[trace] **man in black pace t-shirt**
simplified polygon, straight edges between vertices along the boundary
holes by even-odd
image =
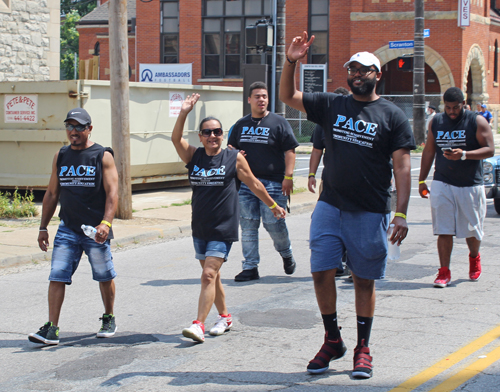
[[[49,280],[48,300],[49,314],[48,321],[35,333],[29,334],[29,340],[35,343],[52,345],[59,344],[59,329],[58,324],[66,286],[72,284],[72,277],[78,267],[83,251],[87,254],[92,270],[93,279],[98,282],[105,311],[102,317],[102,325],[96,337],[102,338],[114,336],[116,329],[115,318],[113,312],[115,293],[114,279],[116,275],[113,264],[109,239],[113,239],[112,222],[118,203],[118,175],[113,156],[113,151],[109,148],[105,148],[90,140],[90,134],[93,128],[90,115],[84,108],[76,108],[69,111],[65,120],[65,128],[70,145],[62,147],[55,155],[52,164],[52,171],[48,186],[44,196],[41,223],[38,239],[39,247],[46,252],[49,245],[48,225],[59,202],[61,207],[59,214],[61,221],[54,242]],[[88,238],[82,229],[82,225],[95,227],[95,238]]]
[[[483,182],[483,171],[482,160],[493,156],[495,151],[493,135],[489,124],[481,115],[464,109],[465,103],[463,93],[458,87],[451,87],[443,94],[444,113],[436,114],[428,125],[428,138],[422,155],[419,179],[419,192],[422,198],[430,198],[434,236],[438,235],[437,244],[440,266],[433,287],[444,288],[451,282],[450,266],[454,237],[465,238],[469,251],[469,278],[473,281],[478,281],[482,272],[479,249],[483,235],[483,226],[486,213],[486,198]],[[431,192],[428,188],[425,181],[435,160],[435,167]]]
[[[250,85],[248,102],[251,108],[251,113],[237,121],[229,131],[228,146],[244,151],[247,160],[252,172],[264,185],[268,193],[282,208],[286,207],[287,199],[293,188],[293,172],[295,164],[295,149],[298,143],[289,124],[282,116],[269,112],[267,108],[269,101],[267,87],[264,82],[255,82]],[[247,281],[259,279],[258,266],[260,260],[258,230],[261,218],[264,227],[271,236],[275,248],[282,257],[285,273],[290,275],[294,273],[296,265],[294,260],[286,222],[283,218],[276,220],[269,209],[245,184],[241,184],[239,193],[240,211],[240,222],[242,233],[243,271],[235,276],[235,281]]]
[[[355,54],[344,66],[347,70],[347,81],[353,95],[345,96],[329,93],[304,93],[295,89],[294,73],[297,61],[305,56],[314,39],[308,40],[307,32],[303,32],[302,36],[295,37],[287,52],[287,61],[283,69],[280,86],[280,98],[285,104],[307,113],[308,119],[322,126],[325,132],[325,167],[324,188],[312,216],[310,234],[311,268],[317,300],[322,316],[325,329],[324,343],[314,359],[310,361],[307,367],[308,372],[315,374],[322,373],[328,369],[330,361],[344,356],[346,349],[337,324],[335,274],[340,265],[343,252],[347,250],[347,264],[351,270],[354,284],[358,339],[354,354],[354,364],[352,376],[356,378],[368,378],[372,376],[372,358],[368,346],[375,305],[375,289],[374,280],[384,278],[387,256],[387,234],[390,216],[391,156],[394,164],[394,172],[398,194],[396,215],[391,222],[394,226],[389,240],[399,245],[407,235],[408,229],[406,215],[411,187],[410,150],[416,148],[410,125],[403,112],[393,104],[377,95],[374,89],[382,74],[380,62],[372,53],[362,52]]]

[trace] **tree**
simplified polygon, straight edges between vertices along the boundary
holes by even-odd
[[[73,0],[61,0],[60,4],[62,17],[64,17],[61,23],[60,32],[61,39],[60,44],[60,59],[61,79],[63,80],[74,79],[75,69],[75,57],[79,50],[79,34],[76,28],[76,25],[81,18],[93,10],[96,6],[96,0],[77,1]]]
[[[76,28],[76,24],[81,18],[76,9],[66,14],[66,17],[61,24],[60,58],[61,60],[61,79],[65,80],[74,79],[74,66],[76,53],[78,53],[79,47],[79,34]]]

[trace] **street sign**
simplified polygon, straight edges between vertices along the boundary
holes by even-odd
[[[326,92],[327,84],[327,64],[301,64],[300,69],[301,76],[300,81],[300,87],[301,91],[313,93],[314,92]]]
[[[430,29],[424,29],[424,33],[423,34],[424,38],[426,38],[430,37]]]
[[[414,41],[412,40],[410,41],[390,41],[389,44],[389,49],[400,49],[413,48],[414,46]]]

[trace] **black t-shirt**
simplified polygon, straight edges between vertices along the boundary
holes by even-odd
[[[227,241],[231,242],[238,241],[238,221],[240,214],[239,209],[238,190],[240,182],[237,178],[236,163],[238,151],[225,149],[215,156],[208,156],[203,148],[198,148],[193,156],[192,160],[186,165],[189,171],[189,181],[193,190],[192,199],[192,229],[194,237],[208,241]]]
[[[73,150],[70,145],[62,147],[59,152],[56,165],[60,188],[60,209],[59,216],[66,226],[79,234],[83,234],[81,227],[82,224],[89,225],[95,227],[99,225],[104,217],[106,198],[106,194],[103,183],[102,159],[105,151],[109,151],[113,156],[113,150],[110,148],[105,148],[95,142],[93,145],[83,150]],[[113,233],[110,227],[108,239],[113,239]]]
[[[299,145],[288,122],[281,116],[270,112],[267,116],[257,121],[252,118],[250,114],[242,118],[231,127],[228,144],[238,149],[245,151],[247,160],[251,170],[256,177],[277,182],[282,182],[285,174],[285,151],[293,149]]]
[[[467,187],[483,184],[483,173],[482,160],[459,160],[455,161],[444,158],[442,147],[459,148],[466,151],[479,149],[480,147],[476,134],[477,130],[477,114],[471,111],[464,111],[462,117],[457,121],[453,121],[444,113],[437,114],[433,117],[431,128],[436,144],[436,150],[434,180],[438,180],[457,187]]]
[[[324,177],[324,189],[319,199],[333,205],[341,210],[350,211],[364,211],[380,213],[390,213],[390,183],[392,175],[390,161],[393,152],[401,148],[415,149],[415,143],[410,125],[402,110],[390,102],[382,98],[369,102],[356,101],[351,95],[347,96],[329,93],[304,93],[303,102],[309,120],[321,125],[325,133],[326,156],[323,161],[328,175]]]

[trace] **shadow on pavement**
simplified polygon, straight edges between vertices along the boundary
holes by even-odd
[[[216,385],[261,385],[266,387],[271,385],[282,386],[286,385],[291,386],[298,383],[309,383],[313,380],[319,380],[336,375],[350,375],[351,371],[337,371],[331,369],[320,375],[311,375],[306,372],[290,373],[285,373],[254,371],[214,372],[130,372],[117,375],[100,384],[101,387],[122,386],[121,381],[136,377],[159,377],[172,378],[166,385],[179,386],[200,385],[208,383]],[[316,387],[325,388],[325,385],[316,385]]]

